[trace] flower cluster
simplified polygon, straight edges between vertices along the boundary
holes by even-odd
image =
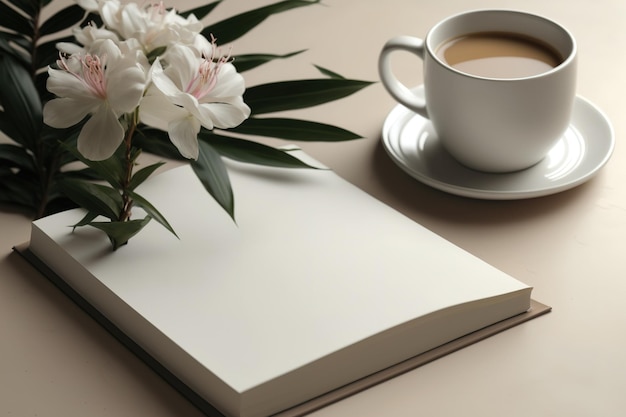
[[[250,109],[243,101],[245,86],[243,78],[231,63],[229,55],[223,55],[214,38],[206,39],[201,33],[202,25],[193,14],[185,17],[159,3],[144,8],[134,3],[121,3],[117,0],[78,0],[79,4],[86,10],[99,14],[103,24],[100,28],[93,24],[74,29],[74,37],[79,44],[59,42],[60,57],[55,68],[49,67],[47,89],[58,97],[46,103],[43,114],[45,123],[56,128],[68,128],[86,119],[78,138],[78,151],[89,160],[103,160],[111,157],[123,141],[128,140],[138,122],[168,132],[169,138],[184,157],[194,159],[198,157],[198,133],[202,127],[210,130],[215,127],[224,129],[240,125],[250,114]]]

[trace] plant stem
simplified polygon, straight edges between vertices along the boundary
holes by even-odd
[[[35,219],[39,219],[45,215],[50,196],[50,192],[53,179],[59,168],[57,162],[57,158],[52,158],[49,161],[45,156],[44,144],[40,137],[35,142],[33,148],[34,160],[39,176],[40,189],[41,193],[40,198],[35,203]],[[33,30],[31,35],[29,52],[31,56],[30,75],[33,85],[36,85],[37,69],[37,45],[40,39],[40,23],[42,6],[40,2],[34,2],[35,11],[32,17],[32,26]]]
[[[132,179],[134,164],[135,163],[132,150],[132,140],[137,124],[137,115],[134,114],[130,125],[127,131],[124,139],[125,151],[125,176],[122,180],[122,209],[118,220],[122,222],[130,220],[132,212],[133,201],[128,192],[128,188]]]
[[[40,163],[39,168],[41,191],[41,195],[37,205],[35,216],[35,219],[39,219],[45,215],[48,204],[53,181],[54,177],[59,170],[58,163],[58,158],[52,158],[52,160],[48,166]],[[41,155],[40,151],[39,155]]]

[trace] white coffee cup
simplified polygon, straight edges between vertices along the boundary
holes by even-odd
[[[508,10],[476,10],[452,16],[440,22],[431,29],[424,40],[410,36],[393,37],[384,45],[379,58],[379,72],[384,86],[398,102],[431,121],[439,139],[446,150],[459,162],[473,169],[489,172],[509,172],[527,168],[541,161],[562,136],[569,124],[576,93],[577,47],[574,37],[562,26],[546,18],[523,12]],[[513,78],[478,75],[462,71],[445,62],[437,53],[438,47],[453,39],[473,34],[491,34],[499,33],[534,39],[548,46],[560,55],[560,63],[538,74]],[[391,54],[399,50],[411,52],[423,60],[424,80],[424,98],[415,94],[398,80],[392,71]]]

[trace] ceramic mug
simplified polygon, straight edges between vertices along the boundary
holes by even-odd
[[[541,161],[562,136],[569,124],[576,93],[577,48],[575,40],[568,30],[546,18],[524,12],[508,10],[478,10],[459,14],[443,20],[431,29],[424,40],[410,36],[393,37],[384,45],[379,58],[379,73],[384,86],[397,101],[420,115],[430,120],[442,145],[455,159],[467,167],[486,172],[510,172],[525,169]],[[506,36],[534,42],[556,53],[558,61],[544,71],[531,75],[509,76],[504,72],[495,76],[473,73],[447,62],[438,49],[450,42],[477,36]],[[417,95],[398,80],[392,71],[391,54],[400,50],[410,52],[423,59],[424,97]]]

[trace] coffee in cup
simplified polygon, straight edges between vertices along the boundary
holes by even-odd
[[[533,76],[548,72],[563,62],[563,58],[554,48],[536,39],[509,32],[483,32],[460,36],[447,41],[437,47],[436,52],[437,57],[446,64],[455,69],[472,75],[493,78],[519,78]]]
[[[566,29],[549,19],[523,12],[507,10],[480,10],[460,14],[446,19],[434,26],[423,40],[409,36],[400,36],[390,39],[384,46],[379,59],[379,70],[384,86],[397,101],[431,121],[439,139],[446,150],[461,163],[476,170],[491,172],[509,172],[527,168],[541,161],[560,138],[568,126],[575,97],[576,71],[576,42]],[[391,71],[390,55],[397,50],[409,51],[423,59],[425,100],[415,94],[400,82]]]

